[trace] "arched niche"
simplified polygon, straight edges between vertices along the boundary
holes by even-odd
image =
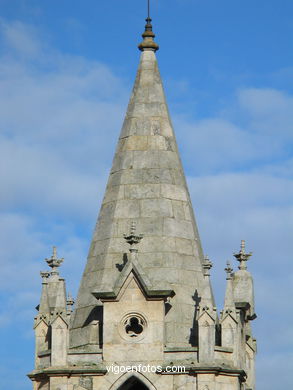
[[[131,377],[125,381],[118,389],[119,390],[149,390],[149,388],[142,382],[137,378],[135,377]]]
[[[110,389],[113,390],[156,390],[156,389],[152,384],[145,376],[138,372],[134,373],[126,373],[119,378],[112,386]]]

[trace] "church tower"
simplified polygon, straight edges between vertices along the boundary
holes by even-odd
[[[158,46],[154,41],[151,20],[148,15],[142,42],[139,46],[141,57],[133,90],[117,146],[103,201],[91,243],[74,310],[72,297],[66,297],[65,282],[57,270],[64,259],[58,259],[56,249],[47,261],[52,270],[42,273],[42,292],[34,327],[36,340],[35,369],[29,374],[34,390],[194,390],[255,390],[254,369],[256,342],[252,335],[250,323],[256,316],[254,310],[253,280],[245,265],[252,253],[246,253],[244,240],[239,253],[233,254],[240,263],[238,272],[233,272],[229,263],[226,268],[227,283],[224,307],[218,316],[210,280],[211,261],[204,257],[188,190],[165,97],[156,57]]]

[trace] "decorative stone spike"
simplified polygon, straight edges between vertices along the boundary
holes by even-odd
[[[72,312],[73,310],[72,308],[75,302],[75,301],[71,294],[69,292],[68,294],[66,303],[69,311]]]
[[[204,276],[210,276],[210,269],[212,268],[213,264],[210,260],[208,256],[205,256],[203,264],[204,274]]]
[[[233,254],[234,256],[240,263],[238,268],[241,270],[246,270],[247,268],[247,267],[246,263],[251,256],[252,254],[252,252],[248,253],[245,252],[245,240],[241,240],[241,247],[239,253],[235,253]]]
[[[229,261],[227,261],[227,265],[225,269],[224,270],[226,271],[227,275],[226,280],[230,280],[232,277],[233,268],[231,266]]]
[[[45,260],[50,267],[52,268],[51,275],[58,275],[59,273],[57,269],[62,263],[64,260],[64,258],[57,259],[57,250],[56,246],[53,246],[53,253],[50,259],[46,258]]]
[[[50,276],[50,272],[46,271],[41,271],[40,273],[42,280],[43,283],[46,283],[49,276]]]
[[[129,252],[138,252],[138,250],[136,247],[137,244],[142,240],[143,236],[142,234],[136,234],[136,223],[133,221],[131,224],[130,233],[128,234],[124,234],[124,237],[126,241],[130,246]]]

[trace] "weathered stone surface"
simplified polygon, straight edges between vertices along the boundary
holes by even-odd
[[[103,285],[111,286],[115,281],[118,270],[112,256],[121,256],[120,264],[122,264],[123,254],[129,250],[123,238],[123,234],[128,232],[132,221],[136,223],[137,231],[145,236],[139,245],[139,262],[158,289],[182,283],[192,296],[195,290],[201,291],[201,271],[202,253],[195,223],[192,213],[190,200],[174,134],[170,120],[155,56],[153,52],[142,52],[141,62],[116,151],[110,176],[94,235],[85,272],[81,284],[77,305],[77,310],[88,302],[92,302],[91,292],[94,287],[97,291]],[[184,325],[179,315],[173,320],[181,327],[181,331],[172,336],[179,344],[186,343],[193,325],[194,311],[184,316]],[[190,310],[189,305],[184,306],[184,301],[177,292],[173,302],[182,304],[181,311]],[[155,253],[155,266],[149,259],[148,253]],[[183,261],[184,256],[189,256],[187,261]]]
[[[203,256],[191,203],[166,102],[154,52],[157,48],[147,19],[146,39],[140,47],[143,51],[135,83],[120,136],[106,190],[94,233],[74,312],[71,308],[74,300],[66,297],[64,278],[60,278],[56,269],[63,260],[53,257],[46,260],[54,271],[41,273],[43,284],[39,313],[35,319],[36,350],[35,369],[29,376],[34,382],[34,390],[118,390],[124,388],[140,388],[144,385],[148,390],[223,390],[254,389],[254,358],[256,347],[249,321],[254,318],[254,303],[252,279],[244,264],[250,255],[244,253],[244,240],[236,257],[240,262],[240,270],[232,275],[232,269],[227,268],[227,288],[224,307],[219,323],[215,309],[209,274],[212,263]],[[155,371],[115,373],[108,370],[113,365],[124,369],[129,366],[153,367]],[[185,373],[167,371],[177,365],[185,369]],[[247,373],[246,385],[242,385]],[[221,346],[217,345],[221,336]]]

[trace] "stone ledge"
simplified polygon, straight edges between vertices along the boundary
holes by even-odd
[[[171,347],[170,348],[166,348],[165,347],[164,352],[196,352],[198,351],[198,347]]]
[[[33,379],[37,377],[56,376],[71,376],[83,374],[98,375],[104,375],[108,372],[104,366],[88,367],[90,366],[71,366],[69,367],[51,367],[42,369],[34,370],[28,374],[26,375],[31,379]]]
[[[70,348],[68,351],[68,355],[88,354],[102,354],[102,348],[96,346],[98,345],[85,345],[73,348]]]
[[[51,353],[51,349],[43,351],[42,351],[38,353],[38,357],[42,357],[49,356]]]
[[[173,364],[165,365],[162,368],[163,372],[162,370],[161,374],[166,375],[174,375],[190,373],[195,374],[201,373],[210,374],[214,374],[219,375],[221,374],[233,376],[238,376],[241,382],[245,382],[246,380],[247,375],[245,371],[244,370],[221,366],[199,366],[195,364],[194,365],[192,364],[184,365],[183,362],[173,362]],[[177,372],[168,372],[166,371],[167,367],[171,367],[169,366],[184,366],[186,371],[181,373]]]
[[[216,351],[229,353],[233,353],[233,348],[222,346],[215,346],[215,349],[214,350]]]

